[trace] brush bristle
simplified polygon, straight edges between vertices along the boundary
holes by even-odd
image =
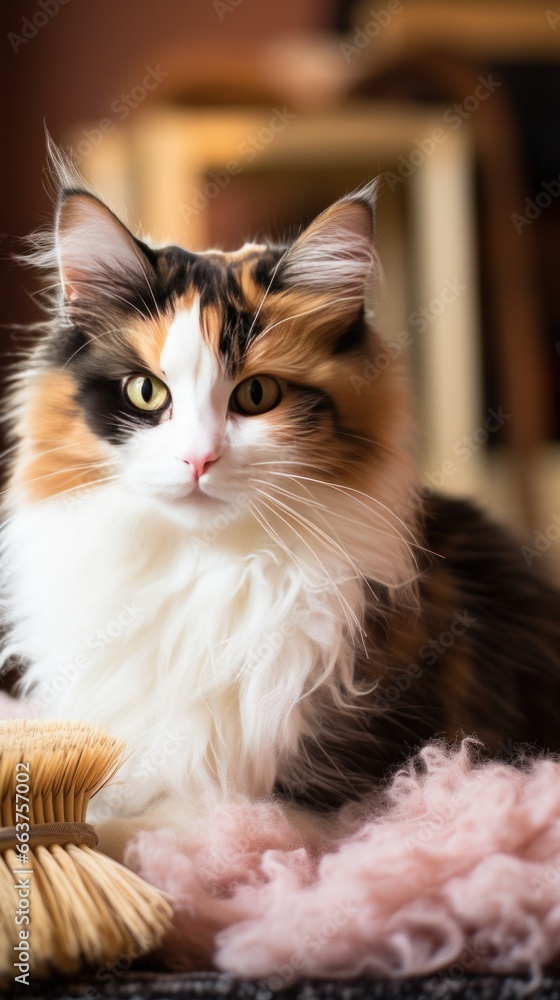
[[[9,720],[0,723],[0,823],[6,827],[15,824],[16,785],[20,774],[27,774],[29,787],[29,823],[84,822],[89,799],[111,779],[122,761],[125,742],[115,739],[94,725],[56,720],[48,721]],[[26,770],[18,769],[17,765],[25,765]]]

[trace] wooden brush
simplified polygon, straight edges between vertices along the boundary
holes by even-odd
[[[85,823],[89,799],[113,777],[122,760],[124,744],[92,725],[61,721],[43,722],[15,720],[0,722],[0,982],[29,983],[31,977],[74,972],[83,967],[96,969],[126,956],[128,961],[155,948],[172,922],[172,909],[165,896],[131,871],[96,850],[97,838],[94,828]]]

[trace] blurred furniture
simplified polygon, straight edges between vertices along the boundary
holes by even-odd
[[[79,166],[117,209],[127,206],[129,221],[160,241],[175,242],[196,250],[209,246],[208,218],[212,200],[221,205],[226,192],[233,200],[241,171],[245,177],[277,169],[288,186],[295,171],[301,190],[311,192],[327,169],[332,172],[330,199],[337,200],[347,189],[336,179],[353,167],[357,184],[373,174],[399,170],[398,157],[411,149],[420,150],[415,141],[441,126],[443,108],[405,107],[362,101],[331,112],[298,114],[271,137],[271,113],[251,109],[182,110],[165,107],[138,116],[127,129],[111,135]],[[378,327],[387,340],[396,340],[401,330],[409,332],[421,361],[423,466],[436,474],[462,434],[479,426],[482,409],[473,195],[473,149],[470,128],[450,131],[444,143],[433,143],[431,155],[419,154],[408,179],[406,211],[382,182],[379,201],[378,246],[389,288],[379,310]],[[453,486],[460,492],[477,493],[484,484],[480,452],[467,462],[458,463]],[[414,302],[430,310],[431,320],[420,335],[411,326],[411,272],[414,276]],[[455,282],[463,290],[440,312],[442,290]],[[250,158],[250,137],[265,137],[257,154]],[[269,184],[270,199],[281,202],[282,191]],[[236,164],[240,170],[228,171],[228,164]]]
[[[510,214],[524,210],[523,161],[505,88],[498,87],[458,128],[446,127],[446,139],[421,161],[418,151],[454,103],[472,96],[485,69],[473,60],[558,55],[560,30],[554,31],[545,11],[528,2],[448,3],[416,0],[388,18],[385,4],[385,23],[374,22],[375,5],[356,5],[356,26],[345,35],[280,40],[245,52],[224,47],[193,51],[182,45],[166,55],[169,77],[149,110],[139,110],[87,154],[79,166],[118,210],[127,205],[131,221],[161,240],[173,239],[194,249],[206,247],[232,217],[244,229],[240,205],[249,212],[252,201],[248,185],[268,187],[268,199],[280,217],[290,184],[313,206],[322,192],[321,208],[369,175],[393,170],[414,151],[418,164],[397,191],[381,190],[377,241],[387,277],[387,299],[380,303],[378,325],[389,341],[406,329],[413,335],[413,355],[419,383],[423,451],[419,472],[451,492],[481,495],[526,532],[548,523],[550,499],[542,491],[544,461],[552,454],[548,484],[560,482],[558,450],[543,448],[549,425],[550,401],[534,271],[533,233],[527,228],[518,236]],[[502,431],[508,450],[473,449],[468,461],[455,461],[453,475],[438,476],[459,441],[484,427],[483,356],[478,285],[481,247],[490,306],[489,330],[496,358],[500,406],[511,415]],[[410,317],[437,299],[448,278],[467,288],[419,334],[410,329]],[[271,116],[286,106],[295,117],[251,158],[243,150],[249,137],[269,128]],[[479,183],[483,217],[478,221],[475,183]],[[224,171],[230,176],[222,190],[214,178]],[[238,174],[227,170],[232,160],[240,166]]]

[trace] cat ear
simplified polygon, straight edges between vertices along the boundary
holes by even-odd
[[[277,273],[277,278],[281,287],[359,297],[363,298],[371,275],[379,266],[373,242],[375,197],[377,182],[374,181],[338,201],[317,217],[297,239],[284,256]]]
[[[128,230],[110,210],[94,196],[84,191],[63,191],[59,199],[55,231],[55,247],[64,299],[72,304],[102,296],[117,297],[116,292],[131,289],[137,294],[148,293],[155,275],[151,263],[139,244]]]

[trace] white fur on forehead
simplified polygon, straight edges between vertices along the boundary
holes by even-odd
[[[311,288],[317,291],[346,289],[362,296],[370,277],[377,268],[378,261],[373,242],[373,211],[374,185],[336,203],[320,215],[304,232],[287,252],[280,266],[280,273],[285,282],[295,288]]]

